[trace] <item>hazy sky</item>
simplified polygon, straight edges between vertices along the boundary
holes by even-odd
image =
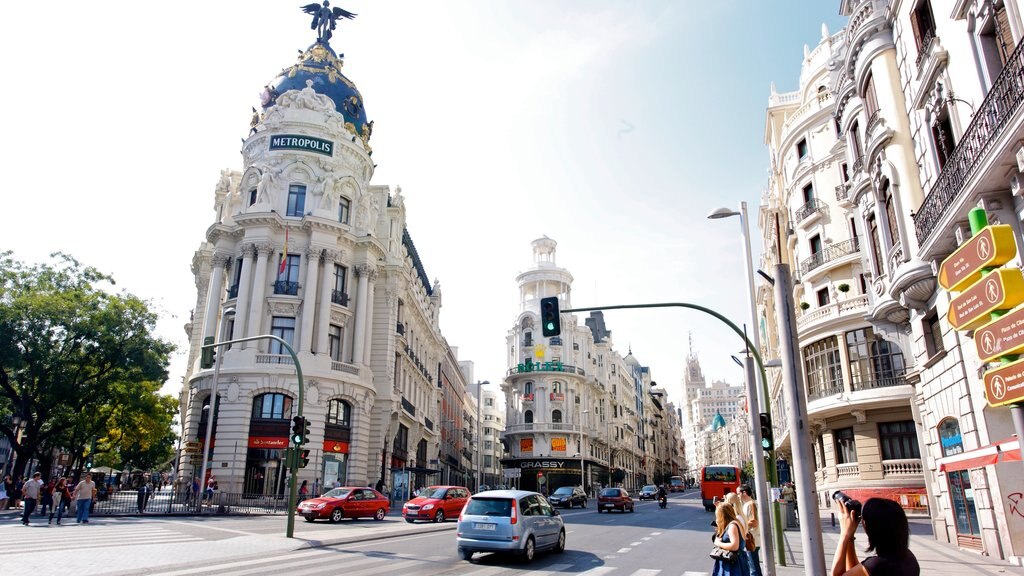
[[[763,142],[764,115],[771,80],[783,91],[796,90],[805,44],[817,45],[823,22],[835,33],[843,23],[836,0],[629,1],[485,0],[336,0],[359,17],[339,23],[331,46],[344,55],[347,75],[359,87],[374,125],[374,184],[401,185],[408,212],[408,227],[429,276],[442,285],[441,331],[462,359],[475,362],[477,379],[499,383],[505,372],[505,338],[519,311],[515,275],[531,266],[531,241],[545,234],[558,242],[557,263],[574,274],[573,303],[576,307],[685,301],[713,308],[742,325],[748,313],[738,219],[708,221],[708,212],[747,200],[754,224],[769,161]],[[197,298],[190,262],[213,219],[213,190],[222,168],[241,169],[239,149],[262,87],[316,39],[299,1],[138,2],[88,1],[10,2],[0,7],[0,46],[6,66],[0,105],[4,118],[0,150],[4,168],[0,246],[25,262],[39,262],[58,249],[115,276],[119,287],[151,301],[161,316],[159,334],[179,344],[164,391],[178,393],[188,346],[183,329]],[[605,312],[616,349],[634,354],[678,402],[690,334],[708,377],[739,383],[743,375],[728,357],[743,345],[723,323],[690,310],[666,309]]]

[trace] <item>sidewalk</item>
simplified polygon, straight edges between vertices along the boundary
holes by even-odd
[[[1021,569],[1004,561],[960,550],[953,545],[935,540],[929,518],[910,517],[909,521],[911,531],[910,548],[918,560],[922,574],[941,574],[945,576],[1003,576],[1014,573],[1021,573]],[[776,566],[776,576],[790,576],[805,575],[804,554],[801,533],[797,528],[783,532],[786,554],[786,566]],[[833,557],[838,543],[839,526],[832,527],[830,517],[826,515],[821,520],[821,539],[823,544],[825,563],[825,575],[830,574]],[[858,558],[862,560],[871,555],[865,552],[867,542],[861,529],[856,541]]]

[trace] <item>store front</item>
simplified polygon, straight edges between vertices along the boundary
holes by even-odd
[[[523,490],[535,491],[546,495],[563,486],[577,486],[581,484],[580,459],[564,458],[527,458],[525,459],[508,459],[502,460],[502,467],[507,468],[520,468],[519,488]]]
[[[321,470],[322,485],[325,490],[333,487],[336,483],[340,486],[344,486],[348,485],[347,466],[348,466],[350,446],[347,442],[325,440],[323,446],[323,459]]]

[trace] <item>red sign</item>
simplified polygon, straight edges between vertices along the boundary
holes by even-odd
[[[250,436],[248,439],[248,448],[269,449],[282,449],[288,447],[288,438],[284,437],[256,437]]]
[[[985,391],[987,400],[990,406],[997,407],[1024,401],[1024,360],[1020,360],[988,372],[984,376]]]
[[[957,330],[969,330],[977,328],[989,321],[989,315],[992,311],[1011,309],[1024,302],[1024,277],[1018,268],[1004,268],[992,272],[956,297],[951,301],[947,317],[950,324]]]
[[[988,362],[1003,356],[1024,352],[1024,308],[1019,308],[977,329],[974,336],[974,340],[978,354],[983,362]]]
[[[950,291],[962,291],[982,277],[982,269],[1001,265],[1011,260],[1017,252],[1012,227],[1004,224],[988,226],[972,237],[941,263],[938,276],[939,285]]]
[[[349,454],[349,443],[339,441],[325,440],[323,444],[323,451],[326,453],[338,453]]]

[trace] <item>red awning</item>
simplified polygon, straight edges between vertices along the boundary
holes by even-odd
[[[1014,438],[1009,438],[983,447],[940,459],[938,461],[940,472],[947,472],[977,468],[1003,462],[1022,461],[1019,441]]]

